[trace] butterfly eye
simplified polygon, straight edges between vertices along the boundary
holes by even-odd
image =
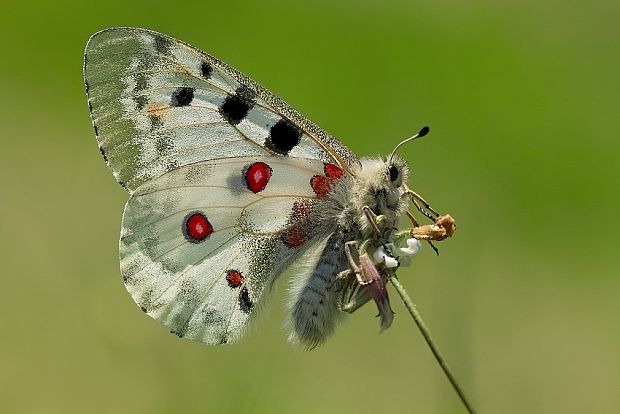
[[[388,170],[389,172],[390,180],[393,182],[397,180],[399,176],[399,172],[398,168],[393,165],[390,165]]]

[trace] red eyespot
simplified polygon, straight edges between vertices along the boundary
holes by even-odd
[[[344,174],[343,170],[341,168],[334,164],[330,163],[325,163],[324,168],[324,172],[326,177],[333,180],[341,178]]]
[[[270,179],[272,171],[271,167],[267,164],[262,162],[257,162],[250,165],[245,169],[244,176],[247,188],[253,192],[257,193],[265,189]]]
[[[203,241],[209,237],[213,232],[213,227],[204,214],[197,212],[192,212],[185,217],[183,228],[183,233],[190,242],[197,243]]]
[[[341,168],[334,164],[328,163],[324,163],[324,171],[325,175],[317,175],[313,176],[310,182],[312,188],[319,198],[324,198],[328,195],[332,188],[334,183],[339,179],[343,177],[344,172]]]
[[[309,200],[299,200],[294,203],[289,219],[290,226],[281,236],[282,241],[288,248],[297,248],[303,245],[311,236],[312,226],[310,222],[311,206]]]
[[[239,271],[230,269],[232,270],[227,271],[226,275],[226,279],[228,283],[228,285],[232,288],[236,288],[242,285],[244,279],[242,275]]]
[[[307,238],[303,230],[303,226],[300,227],[296,226],[282,234],[281,238],[283,242],[287,247],[292,248],[297,248],[303,245]]]
[[[325,198],[328,194],[330,190],[331,186],[331,182],[326,176],[320,175],[316,175],[311,178],[310,184],[313,189],[314,193],[320,198]]]
[[[291,214],[291,220],[294,222],[305,222],[309,219],[311,212],[311,206],[309,200],[305,199],[306,200],[299,200],[294,202]]]

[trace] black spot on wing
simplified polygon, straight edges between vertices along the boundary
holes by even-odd
[[[133,98],[136,105],[137,110],[141,110],[145,108],[146,107],[148,103],[148,99],[147,96],[143,95],[138,95]]]
[[[149,76],[146,72],[148,66],[146,62],[140,62],[133,75],[134,87],[133,91],[134,95],[133,99],[135,103],[138,110],[145,108],[148,103],[148,98],[143,94],[141,92],[148,88],[149,80]]]
[[[239,298],[239,302],[240,308],[244,313],[248,313],[250,312],[253,305],[253,304],[249,296],[249,292],[247,288],[248,287],[243,287],[243,288],[240,293]]]
[[[204,61],[201,64],[200,71],[203,78],[208,79],[211,77],[213,70],[212,66],[208,63],[209,62]]]
[[[190,307],[190,308],[194,308],[200,300],[200,296],[197,288],[195,284],[191,281],[186,281],[182,282],[179,288],[177,299],[179,301],[181,301]]]
[[[163,122],[161,118],[157,115],[150,115],[149,118],[152,130],[158,129],[159,128],[163,126]]]
[[[170,49],[171,51],[171,43],[169,39],[162,36],[155,36],[154,40],[155,44],[155,50],[160,53],[165,55],[169,55],[171,54]]]
[[[144,70],[144,66],[140,66],[142,67],[139,67],[137,72],[135,73],[134,78],[135,85],[134,86],[134,92],[139,92],[145,90],[148,86],[148,77],[146,73],[140,71]]]
[[[190,87],[183,87],[176,89],[173,93],[171,97],[171,101],[170,105],[173,107],[178,107],[187,106],[193,101],[194,95],[194,89]]]
[[[174,144],[173,140],[166,136],[158,136],[155,140],[155,147],[157,152],[157,156],[164,158],[170,155],[174,149]],[[166,164],[168,170],[173,169],[179,164],[177,160],[170,159]]]
[[[269,136],[265,142],[265,146],[276,153],[283,155],[287,155],[293,148],[299,144],[302,135],[302,131],[288,120],[284,119],[281,119],[271,127]]]
[[[100,152],[101,153],[103,157],[105,162],[107,163],[109,162],[108,159],[107,155],[104,149],[100,146],[99,148]]]
[[[201,311],[202,319],[205,324],[209,326],[221,326],[226,323],[226,319],[222,317],[216,309],[209,307],[206,304]]]
[[[158,307],[154,307],[154,293],[152,289],[147,289],[142,293],[141,297],[137,302],[138,306],[145,312],[149,312],[152,311]]]
[[[255,93],[245,86],[241,86],[236,90],[234,95],[228,95],[220,107],[220,114],[232,125],[236,125],[244,119],[255,104]]]
[[[165,163],[165,167],[166,171],[171,171],[175,169],[179,168],[179,162],[176,160],[170,160]]]

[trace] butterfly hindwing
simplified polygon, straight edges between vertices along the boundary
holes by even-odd
[[[141,308],[178,335],[210,344],[232,342],[240,336],[249,319],[261,305],[275,278],[299,255],[323,236],[330,228],[312,221],[322,202],[313,189],[310,181],[326,169],[322,161],[273,157],[244,157],[200,162],[175,169],[145,183],[133,193],[125,208],[120,245],[121,269],[127,289]]]
[[[92,36],[86,47],[84,71],[91,114],[100,149],[118,181],[131,193],[142,184],[169,171],[196,162],[227,157],[283,156],[313,159],[333,163],[346,171],[349,165],[357,163],[357,158],[343,145],[281,100],[247,77],[219,60],[176,39],[149,30],[129,28],[114,28],[99,32]]]

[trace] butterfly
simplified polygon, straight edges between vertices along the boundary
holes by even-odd
[[[346,275],[352,259],[346,244],[371,239],[381,240],[370,261],[378,266],[397,262],[393,245],[387,245],[408,207],[407,163],[394,153],[388,158],[359,158],[343,144],[254,81],[218,59],[176,39],[150,30],[134,28],[110,28],[94,34],[87,43],[84,59],[84,74],[89,108],[99,149],[117,181],[131,194],[124,210],[120,241],[121,272],[126,289],[142,310],[178,336],[212,345],[236,342],[260,312],[277,277],[288,268],[293,276],[288,300],[291,340],[313,348],[330,336],[341,317],[372,299],[373,274],[357,278]],[[401,254],[417,251],[418,245],[410,243]],[[389,303],[383,325],[391,324]]]

